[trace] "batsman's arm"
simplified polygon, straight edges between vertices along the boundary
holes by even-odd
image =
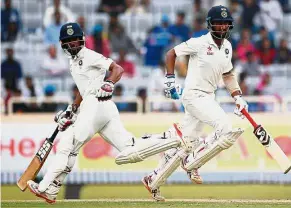
[[[190,38],[190,39],[186,41],[181,43],[168,51],[166,55],[166,61],[165,59],[166,65],[166,74],[174,74],[174,72],[176,57],[182,56],[197,55],[198,53],[198,49],[200,48],[201,44],[201,42],[199,38]]]
[[[166,55],[166,61],[165,59],[166,69],[166,74],[174,74],[175,63],[177,55],[176,54],[175,50],[173,49],[172,49],[168,51]]]
[[[239,95],[242,95],[242,93],[239,85],[237,80],[235,76],[234,69],[230,70],[229,72],[225,73],[222,75],[223,81],[228,91],[232,97]]]
[[[222,77],[225,85],[231,96],[234,98],[236,106],[234,112],[237,115],[242,118],[244,118],[244,115],[241,113],[242,109],[246,109],[244,110],[248,111],[248,105],[246,101],[242,98],[242,93],[239,85],[236,79],[235,74],[233,69],[228,72],[223,74]]]
[[[72,111],[74,112],[77,112],[78,109],[83,99],[82,100],[82,95],[81,97],[79,90],[77,94],[77,95],[74,101],[73,100],[72,109],[73,107]]]
[[[109,68],[110,73],[108,78],[106,79],[108,80],[114,83],[114,84],[120,80],[124,71],[124,69],[119,65],[114,62],[112,62]]]

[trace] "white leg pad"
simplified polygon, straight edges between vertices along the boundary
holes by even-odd
[[[199,147],[191,154],[185,159],[184,164],[184,168],[188,170],[189,171],[199,168],[207,162],[217,155],[222,151],[232,146],[239,137],[244,131],[245,130],[239,129],[235,129],[230,132],[226,134],[221,135],[219,138],[214,139],[212,143],[208,144],[206,144],[203,148]]]
[[[151,138],[145,139],[137,139],[133,145],[128,147],[119,153],[115,159],[116,164],[120,165],[123,164],[130,163],[134,163],[142,161],[147,158],[154,155],[165,151],[169,149],[179,147],[181,143],[181,142],[178,138],[172,139],[166,139],[161,135],[153,135],[149,137]]]
[[[170,175],[178,168],[181,163],[182,159],[186,157],[187,155],[186,151],[182,148],[178,148],[172,155],[167,155],[165,154],[165,163],[157,170],[156,175],[155,174],[152,178],[151,184],[150,182],[149,187],[153,190],[158,188],[165,183],[165,182]]]

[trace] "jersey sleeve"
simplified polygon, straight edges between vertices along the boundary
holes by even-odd
[[[177,56],[189,55],[196,54],[198,53],[199,45],[199,38],[192,38],[174,47],[175,52]]]
[[[98,68],[102,68],[103,69],[108,70],[113,61],[113,60],[102,55],[100,55],[97,59],[95,63]]]

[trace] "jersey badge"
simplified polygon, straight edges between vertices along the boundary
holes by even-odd
[[[212,47],[209,46],[207,49],[207,55],[213,55]]]
[[[230,50],[226,48],[225,50],[226,58],[228,58],[229,51]]]

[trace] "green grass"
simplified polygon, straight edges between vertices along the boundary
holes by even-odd
[[[277,199],[275,200],[286,199],[291,200],[291,185],[253,185],[249,184],[245,185],[238,185],[234,184],[228,185],[190,185],[166,185],[161,188],[162,194],[164,196],[168,199],[236,199],[258,199],[262,200]],[[142,185],[87,185],[82,188],[80,196],[81,199],[149,199],[149,194]],[[2,186],[2,191],[1,196],[2,200],[31,200],[38,199],[28,191],[22,192],[15,186]],[[64,199],[64,186],[58,196],[58,199]]]
[[[161,187],[162,195],[168,199],[235,199],[291,199],[291,186],[269,185],[201,185],[190,185],[168,185]],[[140,198],[147,199],[149,195],[145,188],[141,185],[118,185],[120,186],[112,185],[100,186],[85,186],[81,192],[81,198],[85,199],[108,198],[129,198],[136,199]]]
[[[54,206],[40,202],[14,202],[10,203],[6,202],[2,203],[2,207],[24,208],[41,208],[45,207],[64,208],[76,208],[74,207],[83,208],[112,208],[110,207],[119,208],[167,208],[171,207],[180,208],[188,207],[203,208],[226,208],[224,207],[231,208],[249,208],[253,207],[260,208],[290,208],[290,203],[279,203],[281,202],[274,203],[262,202],[258,203],[254,202],[212,202],[182,202],[184,201],[176,202],[158,202],[160,203],[152,202],[135,202],[137,201],[129,202],[109,202],[101,201],[103,202],[93,201],[85,201],[77,202],[59,202],[53,205]]]

